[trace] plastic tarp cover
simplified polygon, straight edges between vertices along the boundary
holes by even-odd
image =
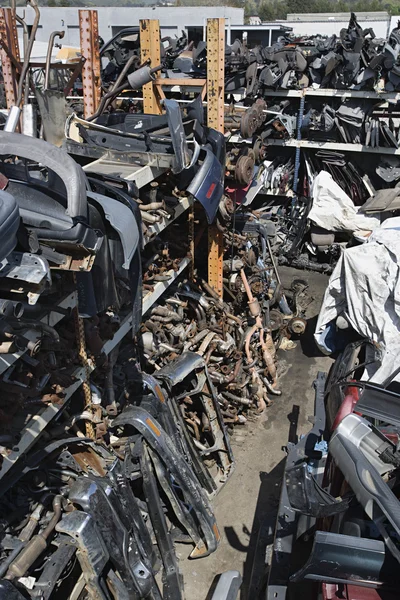
[[[400,351],[400,216],[385,220],[381,227],[373,232],[366,243],[361,246],[346,249],[342,254],[330,278],[316,326],[315,339],[317,344],[325,354],[338,349],[340,337],[335,322],[338,315],[343,315],[356,332],[374,342],[381,351],[381,364],[370,365],[363,377],[380,384],[398,367]]]
[[[351,199],[332,178],[331,174],[326,171],[321,171],[315,178],[311,191],[312,201],[312,208],[309,214],[308,218],[318,226],[332,232],[351,232],[372,231],[381,224],[379,218],[365,215],[358,212],[359,208],[354,205]]]

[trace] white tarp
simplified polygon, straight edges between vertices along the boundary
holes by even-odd
[[[325,294],[316,328],[315,339],[322,351],[327,352],[334,350],[336,326],[334,322],[339,314],[343,314],[350,324],[360,335],[369,339],[376,343],[382,351],[382,364],[370,379],[381,384],[400,364],[400,216],[386,220],[380,228],[376,229],[364,245],[344,250],[332,274]],[[369,370],[370,375],[377,368]]]
[[[344,192],[327,171],[321,171],[315,178],[311,191],[312,201],[312,208],[308,216],[309,219],[318,226],[332,232],[349,232],[372,231],[380,225],[380,220],[375,217],[365,215],[358,212],[359,208],[354,205],[350,197]]]

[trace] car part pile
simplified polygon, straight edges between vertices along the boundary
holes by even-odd
[[[185,593],[178,559],[184,555],[196,560],[217,550],[220,535],[211,503],[236,468],[230,441],[238,426],[253,420],[281,395],[280,358],[305,331],[310,290],[306,279],[294,279],[288,290],[281,285],[280,263],[330,273],[346,246],[364,243],[372,229],[325,227],[316,223],[317,183],[326,175],[327,189],[338,201],[327,214],[331,223],[343,205],[347,220],[379,223],[380,215],[398,210],[398,110],[390,94],[381,99],[375,91],[396,89],[397,29],[387,43],[360,29],[354,15],[339,39],[280,40],[273,48],[250,48],[238,41],[225,49],[227,111],[218,131],[206,125],[202,94],[192,101],[167,98],[159,81],[152,87],[165,114],[142,114],[130,92],[152,84],[158,72],[197,79],[206,77],[207,45],[194,46],[185,38],[163,40],[160,64],[142,63],[139,32],[133,28],[121,32],[102,48],[102,97],[83,118],[74,113],[52,124],[45,106],[40,109],[42,135],[64,147],[10,132],[0,132],[0,206],[3,211],[3,242],[0,269],[0,478],[0,590],[14,598],[126,598],[183,599]],[[345,380],[345,401],[330,411],[333,432],[326,434],[322,407],[325,394],[334,397],[321,375],[316,382],[317,410],[312,433],[290,449],[279,516],[273,569],[267,594],[282,599],[286,581],[319,580],[337,585],[353,582],[390,588],[394,581],[382,571],[385,560],[398,560],[397,519],[398,419],[388,400],[369,402],[385,388],[359,382],[359,371],[354,381]],[[309,561],[296,571],[290,561],[294,538],[305,532],[316,537]],[[225,575],[214,593],[231,597],[240,584],[236,573]],[[43,79],[35,79],[44,99],[51,99],[49,63]],[[6,130],[16,129],[22,104],[19,100],[7,119]],[[384,151],[378,160],[357,160],[356,151]],[[328,84],[336,90],[319,102],[311,94]],[[341,555],[346,546],[360,559],[355,567]],[[234,93],[242,87],[247,101],[236,106]],[[375,554],[371,570],[363,567],[369,549]],[[26,93],[37,90],[29,79],[20,82]],[[349,333],[345,315],[333,325]],[[309,105],[302,88],[313,82]],[[362,86],[374,91],[357,102]],[[207,99],[208,122],[214,97],[210,92]]]
[[[396,598],[398,583],[398,563],[400,559],[398,544],[398,524],[399,504],[398,471],[400,463],[398,455],[399,423],[397,407],[399,394],[390,386],[396,372],[382,385],[360,380],[364,366],[380,359],[375,347],[364,339],[349,345],[338,358],[327,381],[324,373],[319,373],[316,381],[315,422],[313,429],[297,443],[289,446],[278,513],[276,533],[269,576],[267,598],[286,598],[297,591],[299,585],[309,598],[320,597],[333,598],[343,594],[347,597],[380,598],[383,592],[388,599]],[[312,546],[304,541],[311,533],[313,540]],[[302,552],[302,560],[296,565],[296,554]]]
[[[210,379],[214,385],[226,424],[245,423],[247,413],[260,412],[279,394],[276,360],[276,352],[283,340],[304,333],[306,325],[303,316],[307,303],[307,282],[302,281],[294,282],[289,305],[283,290],[271,247],[275,237],[274,226],[272,222],[245,212],[235,213],[235,230],[230,230],[233,223],[226,207],[220,217],[227,219],[224,223],[226,245],[227,249],[224,258],[224,302],[219,298],[208,284],[202,280],[197,283],[186,281],[174,289],[174,294],[164,298],[163,302],[153,307],[144,322],[141,332],[144,359],[155,369],[155,376],[182,353],[195,352],[204,359]],[[198,436],[201,431],[202,419],[192,411],[193,426]]]
[[[15,470],[2,489],[2,535],[1,589],[16,597],[79,597],[86,589],[89,597],[110,598],[114,596],[131,598],[168,597],[183,598],[183,584],[174,550],[173,542],[193,543],[192,558],[203,556],[215,550],[219,540],[219,535],[207,496],[188,461],[173,418],[159,396],[149,394],[143,397],[141,405],[128,405],[111,424],[109,441],[106,445],[95,444],[78,429],[76,423],[93,421],[88,413],[63,417],[57,426],[49,430],[46,442],[39,445],[22,468]],[[162,573],[162,591],[156,579],[157,572]]]
[[[377,38],[372,29],[363,30],[357,21],[356,15],[352,13],[347,27],[341,30],[340,36],[299,38],[289,34],[282,35],[271,47],[257,46],[249,49],[239,38],[225,48],[225,89],[228,94],[244,88],[247,96],[262,96],[264,91],[270,89],[302,89],[312,85],[323,88],[346,89],[370,89],[391,91],[399,89],[400,81],[399,59],[400,41],[399,27],[394,28],[387,39]],[[163,71],[167,77],[205,77],[207,57],[207,42],[199,42],[196,47],[183,34],[179,39],[164,38],[162,46]],[[139,27],[123,29],[101,48],[103,82],[113,81],[132,56],[136,69],[140,63]]]
[[[141,215],[163,209],[143,193],[141,205],[134,201],[135,186],[117,186],[114,177],[86,177],[81,167],[64,152],[43,141],[5,132],[0,134],[2,183],[3,237],[1,273],[2,353],[11,366],[2,366],[0,386],[8,401],[1,403],[2,457],[6,473],[2,475],[1,510],[3,533],[0,589],[15,597],[78,597],[87,593],[91,597],[184,597],[173,542],[193,543],[192,559],[207,555],[218,547],[219,534],[208,499],[229,479],[234,463],[224,426],[211,380],[199,375],[199,356],[183,355],[187,378],[199,377],[193,391],[196,403],[198,391],[207,385],[207,397],[203,397],[203,422],[209,423],[199,442],[189,429],[185,436],[177,427],[169,387],[165,396],[157,382],[140,373],[141,391],[132,391],[128,378],[120,378],[119,345],[113,342],[124,318],[135,332],[141,320],[141,277],[160,283],[188,249],[177,241],[175,223],[161,242],[155,235],[147,238],[146,252],[141,252]],[[29,428],[39,414],[46,431],[41,440],[30,437]],[[162,592],[155,577],[162,573]],[[94,377],[89,383],[88,374],[96,368]],[[82,392],[75,393],[83,376]],[[187,382],[186,395],[192,395]],[[111,341],[114,349],[105,350]]]

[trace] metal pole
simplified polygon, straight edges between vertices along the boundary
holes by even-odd
[[[145,19],[140,21],[140,36],[141,58],[142,64],[150,59],[150,66],[153,68],[161,64],[160,37],[160,30],[159,21],[154,19]],[[157,89],[153,82],[143,85],[143,112],[146,114],[155,114],[159,115],[163,113],[160,101],[161,100],[157,93]]]
[[[84,101],[84,114],[85,118],[95,113],[100,102],[101,94],[100,60],[99,47],[98,20],[98,14],[96,10],[79,10],[80,40],[82,57],[86,58],[82,68],[83,97]]]
[[[207,20],[207,103],[208,126],[224,134],[224,70],[225,60],[224,56],[225,44],[225,18],[216,18]],[[222,300],[223,292],[223,234],[215,225],[211,225],[208,230],[208,283],[217,293]]]

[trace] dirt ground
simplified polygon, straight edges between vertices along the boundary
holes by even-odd
[[[257,600],[262,597],[265,589],[265,549],[272,542],[281,481],[286,455],[283,448],[289,440],[294,441],[293,437],[305,433],[312,427],[308,419],[314,413],[314,391],[312,385],[318,371],[328,371],[332,361],[320,353],[313,342],[315,325],[328,278],[321,274],[296,271],[290,268],[280,267],[281,280],[285,288],[295,278],[307,279],[313,300],[307,310],[307,331],[298,341],[295,349],[279,352],[279,368],[281,373],[279,383],[282,395],[274,398],[274,404],[260,417],[236,430],[231,440],[236,462],[235,471],[230,480],[215,499],[213,504],[222,539],[218,550],[207,558],[196,560],[187,560],[187,547],[181,545],[177,549],[181,559],[180,566],[184,579],[186,600],[209,600],[219,575],[226,570],[235,569],[241,572],[243,579],[240,600]]]

